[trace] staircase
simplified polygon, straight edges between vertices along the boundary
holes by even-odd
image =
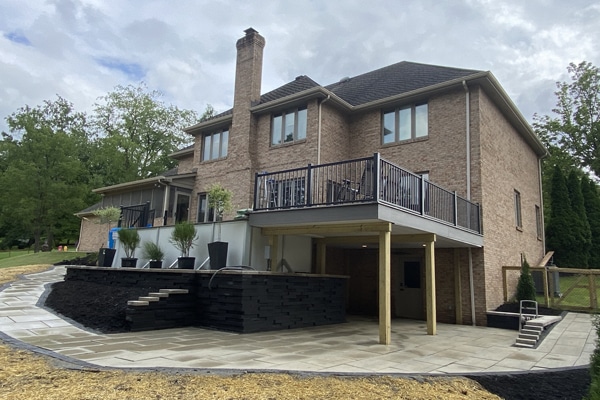
[[[161,298],[167,298],[171,295],[176,294],[187,294],[190,292],[186,289],[160,289],[159,292],[152,292],[147,295],[149,296],[141,296],[136,300],[131,300],[127,302],[127,305],[136,307],[143,306],[148,306],[152,302],[157,302],[161,300]]]
[[[536,301],[524,300],[520,302],[520,328],[518,337],[515,344],[516,347],[535,348],[540,340],[542,333],[546,327],[558,322],[563,318],[560,316],[538,316],[538,305]]]

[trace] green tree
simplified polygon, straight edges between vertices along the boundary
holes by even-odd
[[[536,116],[534,125],[539,136],[550,149],[558,149],[553,156],[565,157],[572,160],[572,164],[581,169],[588,168],[600,177],[600,70],[590,63],[584,61],[577,65],[572,63],[566,68],[571,76],[571,82],[557,82],[557,104],[553,112],[558,115],[552,118],[548,116]]]
[[[536,292],[534,282],[532,276],[530,272],[530,267],[525,257],[524,257],[522,262],[521,269],[521,273],[518,281],[517,288],[517,292],[516,297],[517,301],[526,300],[536,301]]]
[[[581,182],[582,190],[587,218],[590,227],[591,239],[590,255],[588,265],[589,263],[590,268],[600,269],[600,197],[597,186],[591,179],[584,175]]]
[[[576,248],[573,248],[571,254],[571,262],[573,266],[581,268],[587,268],[589,260],[591,243],[591,234],[590,227],[586,213],[582,191],[581,182],[579,175],[575,170],[571,170],[567,179],[567,186],[569,194],[569,198],[574,217],[571,223],[574,235],[576,239]]]
[[[104,186],[151,177],[174,167],[176,162],[169,155],[190,142],[191,138],[183,132],[183,128],[192,125],[198,121],[197,114],[193,111],[180,109],[172,105],[167,105],[161,101],[162,94],[158,91],[149,91],[143,83],[137,86],[117,86],[114,91],[100,98],[100,102],[96,104],[93,123],[99,138],[95,152],[94,171],[104,178]]]
[[[51,247],[55,237],[76,237],[78,230],[79,220],[72,215],[84,206],[82,199],[89,190],[84,165],[79,158],[85,138],[85,116],[74,111],[72,104],[59,97],[54,101],[45,101],[43,105],[33,108],[26,106],[6,118],[12,136],[4,133],[0,147],[0,153],[2,169],[0,173],[0,185],[3,189],[0,193],[0,217],[5,225],[20,226],[20,233],[25,233],[34,238],[35,251],[40,251],[43,236]]]
[[[557,266],[562,267],[577,267],[572,261],[577,247],[577,239],[575,229],[573,222],[576,218],[571,207],[566,180],[560,167],[555,166],[553,173],[551,195],[551,208],[550,217],[546,227],[546,242],[548,250],[555,250],[554,259]]]

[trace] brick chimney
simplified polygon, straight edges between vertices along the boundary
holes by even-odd
[[[235,208],[251,208],[253,196],[254,174],[256,170],[257,118],[251,114],[250,108],[260,100],[262,71],[263,51],[265,44],[265,39],[252,28],[248,28],[245,32],[245,36],[236,42],[237,55],[233,107],[232,124],[230,129],[228,162],[230,166],[230,173],[235,182],[232,186]]]
[[[252,103],[256,102],[260,99],[262,71],[263,49],[265,45],[265,40],[257,31],[252,28],[245,29],[246,35],[237,41],[236,45],[237,49],[236,74],[235,78],[234,99],[234,109],[250,107]]]

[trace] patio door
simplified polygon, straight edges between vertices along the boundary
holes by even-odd
[[[394,267],[394,272],[397,278],[394,292],[395,296],[395,311],[396,317],[424,320],[423,303],[422,278],[422,261],[414,259],[405,259],[398,257],[393,257]]]
[[[176,197],[175,220],[176,223],[183,222],[188,222],[189,213],[190,195],[182,193],[177,193]]]

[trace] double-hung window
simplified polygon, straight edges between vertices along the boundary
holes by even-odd
[[[428,136],[428,103],[413,105],[397,108],[383,113],[383,122],[382,143],[385,144],[410,140]]]
[[[307,127],[307,110],[305,106],[297,109],[288,110],[281,113],[274,114],[272,120],[271,143],[274,146],[306,139]]]
[[[229,130],[227,129],[222,130],[203,135],[202,161],[216,160],[227,157],[228,148],[228,144]]]

